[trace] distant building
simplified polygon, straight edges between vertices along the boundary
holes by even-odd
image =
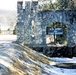
[[[13,33],[14,28],[13,28],[9,25],[2,23],[0,23],[0,35],[12,35]]]

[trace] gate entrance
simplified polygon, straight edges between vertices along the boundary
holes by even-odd
[[[47,45],[54,45],[52,44],[57,45],[66,45],[67,43],[67,26],[64,24],[60,22],[51,22],[53,23],[49,23],[46,28],[46,41]]]
[[[76,9],[73,9],[73,12],[72,9],[68,9],[68,8],[63,10],[59,9],[54,11],[51,9],[47,9],[43,10],[39,8],[41,8],[42,5],[41,4],[42,3],[37,0],[33,0],[32,2],[30,1],[24,1],[24,2],[21,0],[19,0],[17,6],[18,4],[18,13],[17,11],[18,15],[17,30],[17,42],[20,43],[24,44],[30,47],[46,47],[48,43],[49,44],[53,44],[51,43],[58,45],[56,44],[62,45],[66,45],[68,41],[68,45],[70,43],[75,43],[76,45],[76,16],[75,18],[76,14],[75,16],[76,12]],[[40,4],[41,6],[39,6],[39,2]],[[49,39],[49,43],[48,41],[47,39]],[[44,2],[45,1],[41,2],[44,3]],[[68,33],[67,30],[67,28],[68,29]],[[68,25],[68,28],[67,27]],[[73,35],[70,35],[71,34]]]

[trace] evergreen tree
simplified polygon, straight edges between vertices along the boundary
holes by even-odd
[[[74,6],[74,2],[75,1],[71,0],[68,2],[68,8],[74,8],[75,4]]]
[[[61,9],[71,8],[75,8],[75,3],[76,1],[72,0],[57,0],[58,8]]]
[[[58,8],[60,9],[64,9],[68,7],[68,4],[69,0],[57,0]]]

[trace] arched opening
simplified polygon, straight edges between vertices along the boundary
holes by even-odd
[[[67,25],[63,23],[59,22],[52,22],[46,25],[46,44],[49,45],[56,45],[60,46],[63,45],[61,46],[67,45]]]

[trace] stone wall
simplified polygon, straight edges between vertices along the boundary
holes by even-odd
[[[69,44],[71,42],[76,43],[76,38],[75,40],[76,36],[76,18],[74,15],[73,20],[74,18],[73,23],[70,22],[72,21],[70,21],[72,17],[70,14],[73,13],[73,15],[76,14],[76,12],[74,9],[73,11],[69,10],[58,10],[54,12],[55,11],[48,10],[42,11],[38,11],[38,3],[37,1],[33,1],[33,2],[34,3],[30,4],[32,2],[26,1],[25,4],[25,9],[22,8],[22,4],[23,4],[22,2],[18,2],[18,15],[17,30],[18,40],[16,40],[20,43],[25,42],[23,43],[29,46],[38,47],[42,47],[46,46],[46,25],[50,23],[51,22],[61,22],[65,24],[67,24],[68,29],[67,36],[67,40]],[[34,23],[34,25],[32,25],[32,20]],[[34,35],[34,37],[31,36]]]

